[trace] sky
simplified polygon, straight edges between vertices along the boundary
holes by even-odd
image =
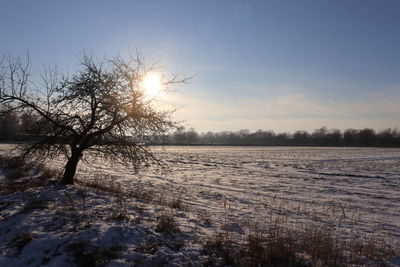
[[[176,108],[175,118],[188,128],[193,127],[200,132],[248,129],[252,131],[259,129],[270,129],[278,132],[302,130],[312,131],[323,126],[340,129],[369,127],[377,130],[400,127],[400,1],[394,0],[371,1],[367,0],[277,0],[241,1],[229,0],[207,1],[183,0],[155,1],[89,0],[83,1],[33,0],[0,0],[0,54],[22,55],[28,51],[35,71],[45,64],[56,65],[63,71],[72,73],[78,68],[79,56],[84,51],[99,57],[112,57],[118,54],[125,55],[130,51],[140,50],[147,62],[161,62],[162,72],[175,73],[192,78],[188,84],[178,86],[174,91],[164,96],[162,101]]]

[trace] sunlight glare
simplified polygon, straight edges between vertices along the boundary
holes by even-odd
[[[143,85],[146,94],[153,97],[158,96],[160,95],[161,85],[161,81],[159,76],[155,74],[147,74],[143,81]]]

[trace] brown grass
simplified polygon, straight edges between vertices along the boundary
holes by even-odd
[[[27,176],[28,174],[27,170],[26,170],[23,168],[17,168],[19,169],[8,170],[5,174],[5,178],[9,180],[16,180],[23,177]]]
[[[19,255],[19,253],[21,253],[25,246],[32,240],[33,240],[33,234],[30,232],[25,232],[27,233],[23,233],[19,234],[13,238],[10,242],[11,242],[11,245],[15,247]]]
[[[365,262],[382,262],[390,256],[400,255],[400,245],[387,240],[382,240],[373,236],[361,236],[357,228],[357,214],[346,211],[341,203],[337,203],[323,207],[321,211],[310,206],[293,205],[285,200],[280,201],[275,196],[270,202],[264,204],[265,211],[268,215],[266,221],[258,225],[249,223],[247,229],[247,235],[238,237],[234,237],[226,231],[219,232],[210,236],[203,241],[204,248],[209,256],[208,265],[262,266],[340,266],[359,265]],[[181,193],[176,197],[167,197],[165,193],[161,194],[138,187],[130,190],[124,189],[117,184],[109,183],[103,181],[79,183],[102,190],[125,196],[139,199],[177,209],[185,208]],[[155,229],[159,232],[166,232],[170,233],[179,232],[179,228],[171,212],[165,212],[157,217]],[[115,219],[127,219],[124,212],[115,214]],[[211,220],[207,217],[207,225],[211,225]]]
[[[139,185],[135,187],[125,188],[119,184],[112,181],[106,177],[99,177],[98,179],[90,181],[86,181],[82,179],[77,178],[76,181],[79,184],[83,186],[93,188],[127,198],[133,198],[144,201],[150,203],[156,204],[167,207],[180,210],[186,210],[187,206],[182,198],[182,194],[175,196],[170,193],[164,192],[159,192],[143,188],[143,186]]]
[[[182,195],[180,193],[177,197],[173,197],[168,206],[172,207],[172,208],[180,210],[184,210],[186,209],[186,205],[184,203],[182,199]]]
[[[299,214],[299,208],[292,209],[288,203],[279,202],[275,199],[267,207],[270,218],[263,223],[248,223],[246,236],[234,236],[227,232],[220,232],[212,235],[204,240],[203,246],[209,257],[208,265],[259,266],[348,266],[369,264],[375,266],[383,263],[387,258],[400,255],[400,242],[395,243],[391,240],[379,238],[372,236],[360,235],[357,229],[352,229],[357,223],[349,224],[349,219],[353,220],[354,216],[348,217],[343,206],[339,205],[335,208],[326,209],[320,213],[313,210],[303,208],[303,214]],[[295,216],[304,215],[296,221]]]
[[[285,200],[279,202],[275,196],[270,202],[264,204],[265,212],[268,216],[266,221],[257,224],[248,222],[246,235],[234,236],[226,231],[220,231],[204,239],[203,246],[209,257],[208,265],[263,266],[340,266],[361,265],[367,262],[382,263],[388,258],[394,256],[400,256],[400,240],[390,240],[372,235],[361,235],[357,228],[357,213],[350,214],[340,202],[318,211],[310,207],[293,206]],[[181,194],[174,196],[145,189],[141,186],[131,189],[124,188],[117,183],[109,182],[109,179],[99,179],[95,181],[84,181],[77,178],[77,183],[85,186],[112,193],[118,196],[111,218],[118,220],[130,220],[127,210],[126,198],[134,198],[176,209],[185,209],[186,207]],[[0,166],[5,172],[5,182],[0,187],[8,192],[23,191],[33,187],[43,186],[54,180],[56,172],[42,164],[27,163],[20,160],[0,156]],[[157,216],[155,228],[156,232],[175,233],[180,232],[179,226],[175,219],[172,210]],[[31,233],[23,233],[11,240],[19,253],[33,238]],[[84,260],[97,256],[90,254],[87,259],[85,254],[76,254]],[[211,226],[211,219],[206,214],[204,220]],[[30,176],[37,179],[24,179]],[[33,208],[43,207],[39,205]],[[93,260],[99,262],[98,258]]]
[[[180,231],[179,227],[173,216],[172,212],[163,212],[161,215],[157,216],[157,221],[155,229],[156,232],[177,233],[181,232]]]
[[[38,174],[39,174],[38,179],[41,180],[46,181],[51,179],[55,179],[59,173],[57,170],[49,168],[45,164],[41,163],[35,166],[35,173]]]
[[[1,193],[10,193],[20,191],[24,191],[30,188],[40,187],[48,185],[54,183],[56,180],[56,176],[57,172],[55,170],[48,168],[43,164],[32,162],[27,162],[21,159],[4,156],[0,155],[0,168],[2,168],[5,173],[5,180],[1,184]]]
[[[237,262],[236,258],[240,248],[232,239],[227,232],[217,232],[206,238],[205,242],[204,242],[203,246],[205,250],[209,256],[209,258],[205,265],[208,266],[214,266],[231,265]]]

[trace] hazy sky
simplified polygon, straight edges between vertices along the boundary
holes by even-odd
[[[377,129],[400,126],[400,1],[378,0],[374,1],[360,0],[327,1],[323,0],[219,1],[160,1],[87,1],[35,1],[1,0],[0,5],[0,52],[18,55],[28,50],[34,65],[39,67],[43,64],[56,64],[62,69],[71,72],[76,68],[78,55],[84,50],[101,57],[127,53],[129,49],[140,49],[148,61],[161,60],[166,72],[175,72],[194,77],[188,85],[178,87],[176,92],[165,97],[165,101],[177,107],[176,119],[185,120],[185,125],[201,131],[213,130],[268,129],[279,131],[310,130],[324,126],[329,128],[370,127]]]

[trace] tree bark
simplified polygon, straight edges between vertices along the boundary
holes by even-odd
[[[71,156],[68,160],[65,169],[63,179],[63,183],[68,185],[73,184],[74,184],[74,178],[76,171],[77,166],[81,157],[81,153],[75,152],[73,152]]]

